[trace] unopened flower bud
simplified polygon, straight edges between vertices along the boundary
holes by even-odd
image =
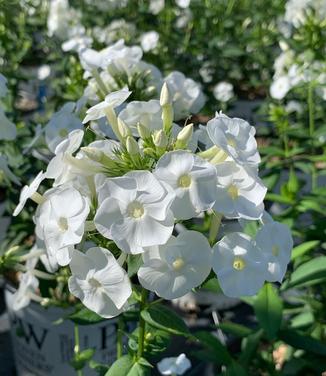
[[[118,129],[121,136],[124,139],[131,135],[131,131],[130,129],[121,118],[118,118]]]
[[[139,154],[140,151],[139,148],[137,141],[131,136],[128,136],[126,139],[126,148],[128,152],[130,155],[134,155]]]
[[[81,149],[86,156],[93,161],[100,163],[101,163],[102,158],[104,153],[100,150],[96,148],[90,147],[82,147]]]
[[[151,137],[153,137],[153,141],[155,145],[156,146],[160,148],[164,148],[167,146],[168,142],[167,136],[166,135],[163,130],[159,130]]]
[[[171,104],[172,100],[171,101],[171,96],[166,82],[164,82],[164,83],[161,90],[160,99],[160,105],[163,107],[169,104]]]
[[[143,140],[148,138],[151,137],[151,133],[149,129],[142,124],[140,123],[138,123],[137,126],[138,133],[139,135]]]
[[[176,147],[177,149],[182,148],[186,148],[188,144],[192,137],[193,133],[193,123],[186,125],[179,133],[177,136]]]

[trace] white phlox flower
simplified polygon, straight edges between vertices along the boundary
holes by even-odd
[[[233,297],[250,296],[256,294],[263,285],[267,275],[268,264],[265,256],[248,235],[240,232],[235,232],[224,236],[213,248],[213,259],[212,263],[213,269],[217,276],[221,289],[226,296]]]
[[[84,234],[85,222],[90,210],[88,200],[84,197],[74,188],[70,186],[61,186],[47,191],[44,195],[45,200],[38,208],[34,220],[36,224],[36,233],[39,238],[44,241],[48,253],[56,256],[59,265],[66,265],[70,260],[73,246],[80,242]]]
[[[130,96],[131,92],[126,88],[111,93],[106,96],[104,101],[101,102],[88,109],[86,113],[87,114],[83,121],[84,124],[92,120],[96,120],[106,116],[106,111],[109,109],[113,109],[124,103],[126,99]]]
[[[192,288],[199,286],[206,279],[210,272],[212,260],[212,253],[208,242],[204,235],[195,231],[185,231],[180,233],[177,237],[172,236],[166,244],[154,248],[153,250],[149,249],[143,256],[145,263],[138,269],[138,277],[141,284],[144,288],[154,292],[159,296],[166,299],[174,299],[182,296],[189,292]]]
[[[110,251],[106,249],[98,247],[94,247],[87,250],[85,254],[75,249],[70,265],[72,275],[69,279],[68,284],[70,292],[75,296],[80,299],[85,306],[99,315],[106,318],[111,318],[120,314],[123,310],[126,303],[132,292],[130,282],[126,272],[119,264]]]
[[[183,353],[176,357],[171,357],[162,359],[157,365],[157,367],[161,375],[183,375],[187,370],[191,368],[191,363],[184,353]]]
[[[213,143],[227,155],[236,162],[240,164],[256,166],[260,161],[260,157],[257,148],[257,143],[255,139],[255,128],[249,125],[249,123],[244,120],[237,118],[230,118],[223,114],[217,112],[216,117],[207,122],[207,131],[209,136]]]
[[[42,170],[34,179],[30,184],[23,187],[20,194],[19,204],[18,204],[13,213],[13,216],[17,216],[22,210],[24,207],[27,200],[33,197],[33,195],[38,192],[37,191],[41,182],[45,179],[46,175]]]
[[[280,100],[284,98],[291,88],[291,82],[289,77],[287,76],[282,76],[273,81],[273,82],[270,88],[270,94],[272,98]]]
[[[267,281],[271,282],[275,282],[277,281],[281,283],[286,272],[287,266],[291,258],[291,253],[293,246],[293,241],[290,230],[286,225],[274,221],[265,224],[256,234],[256,242],[257,246],[266,257],[268,262],[268,270]]]
[[[76,106],[74,102],[68,102],[57,112],[55,113],[45,127],[45,140],[50,150],[54,153],[57,146],[65,139],[66,139],[70,132],[77,129],[83,129],[83,125],[79,118],[74,114],[74,110]]]
[[[162,110],[160,104],[158,100],[150,100],[148,101],[133,101],[127,104],[126,108],[121,111],[119,115],[119,118],[124,121],[125,124],[128,125],[131,130],[133,135],[139,137],[137,126],[138,123],[145,127],[151,132],[162,129]]]
[[[155,31],[150,31],[141,35],[141,46],[144,52],[147,52],[152,50],[156,48],[158,44],[159,40],[159,34]]]
[[[36,258],[31,258],[27,260],[25,266],[27,270],[19,275],[19,286],[13,297],[13,310],[17,311],[29,305],[31,299],[31,295],[36,294],[39,284],[39,280],[34,276],[33,272],[38,261],[38,257],[34,257]]]
[[[200,85],[193,80],[185,77],[183,73],[177,71],[173,71],[167,76],[166,76],[164,80],[167,84],[173,101],[174,117],[175,121],[185,118],[191,114],[198,113],[205,104],[205,98],[200,86]]]
[[[231,83],[225,82],[221,82],[214,86],[213,91],[214,97],[218,100],[222,102],[228,102],[234,95],[233,89],[233,85]]]
[[[214,210],[225,215],[226,217],[231,218],[258,219],[263,215],[264,206],[263,201],[267,191],[267,189],[257,175],[249,169],[237,164],[232,161],[226,161],[217,165],[216,164],[217,178],[217,187],[216,200],[214,206]]]
[[[189,152],[180,150],[166,153],[159,160],[154,171],[155,176],[161,181],[169,185],[175,193],[176,196],[173,202],[171,209],[177,219],[188,219],[197,215],[201,212],[210,209],[213,205],[216,199],[216,171],[213,165],[201,158]]]
[[[191,2],[191,0],[175,0],[176,4],[181,8],[185,8],[184,9],[188,8]]]
[[[94,219],[95,226],[103,236],[114,241],[123,252],[136,254],[144,252],[144,247],[157,245],[166,243],[172,233],[174,224],[174,219],[170,207],[174,198],[174,194],[163,184],[158,181],[153,174],[148,171],[133,171],[126,174],[122,177],[108,179],[101,189],[107,189],[107,198],[101,202]]]

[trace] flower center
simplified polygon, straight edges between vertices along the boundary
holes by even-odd
[[[173,261],[172,265],[175,271],[177,271],[181,269],[184,265],[185,264],[183,259],[182,258],[178,258],[174,261]]]
[[[140,202],[134,201],[128,205],[128,212],[131,217],[136,219],[141,218],[144,214],[144,208],[142,204]]]
[[[68,133],[67,129],[62,129],[59,131],[59,135],[63,138],[65,138],[68,134]]]
[[[235,185],[231,184],[228,189],[227,191],[232,200],[234,200],[238,197],[239,193],[238,189]]]
[[[61,232],[64,232],[68,230],[68,223],[67,218],[64,217],[60,217],[58,221],[58,226]]]
[[[246,264],[244,260],[240,257],[235,257],[233,261],[233,268],[240,271],[241,270],[245,268]]]
[[[272,248],[272,253],[274,256],[278,256],[280,251],[280,250],[279,246],[275,245],[273,245]]]
[[[187,188],[191,185],[192,179],[191,181],[191,176],[186,174],[185,174],[181,176],[180,176],[178,180],[178,186],[182,188]]]
[[[103,285],[95,278],[90,278],[88,281],[88,282],[92,287],[97,288],[101,287]]]
[[[227,140],[227,144],[232,147],[234,148],[236,147],[236,143],[234,139],[230,137],[228,137]]]

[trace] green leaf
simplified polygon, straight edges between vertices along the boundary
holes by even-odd
[[[129,278],[130,278],[136,274],[139,268],[143,263],[143,262],[141,254],[135,255],[130,255],[132,254],[128,255],[128,263],[127,261],[128,267],[128,274]]]
[[[231,365],[233,361],[232,357],[231,356],[226,348],[215,336],[208,332],[203,331],[199,331],[195,333],[195,336],[205,348],[211,352],[215,359],[215,363],[219,365]]]
[[[310,283],[315,280],[319,281],[321,279],[326,278],[326,256],[322,256],[313,259],[299,266],[292,274],[289,282],[285,287],[287,288],[305,284],[306,282]]]
[[[281,330],[279,333],[279,338],[292,347],[300,349],[320,355],[326,356],[326,345],[319,341],[302,333],[292,330],[289,329],[285,330]]]
[[[224,323],[220,323],[218,326],[221,330],[234,335],[238,337],[245,337],[253,333],[253,330],[242,325],[230,322],[222,322]]]
[[[265,197],[266,200],[281,203],[292,205],[294,204],[294,200],[287,197],[282,196],[277,194],[271,193],[267,193]]]
[[[256,352],[258,345],[263,333],[263,330],[260,330],[256,332],[243,339],[242,344],[242,349],[241,354],[239,358],[239,361],[245,366],[249,365],[251,359],[254,355]]]
[[[264,330],[268,337],[271,339],[275,338],[275,336],[281,325],[282,319],[282,312],[283,308],[282,301],[278,295],[275,288],[270,283],[266,283],[260,291],[254,303],[254,309],[258,320],[260,325]]]
[[[149,364],[145,359],[141,358],[138,361],[133,359],[130,355],[124,355],[113,363],[113,364],[105,375],[106,376],[146,376],[150,374],[150,368]]]
[[[303,255],[317,246],[320,242],[319,240],[311,240],[313,241],[308,241],[297,246],[293,248],[291,256],[291,259],[292,261],[299,257]]]
[[[83,307],[83,308],[66,317],[68,319],[79,325],[88,325],[95,324],[106,320],[102,317],[96,314],[95,312],[91,311],[85,307]]]
[[[106,372],[107,372],[109,367],[108,366],[97,362],[93,360],[92,359],[89,363],[89,367],[94,370],[100,376],[105,376]]]
[[[187,337],[191,335],[188,328],[182,319],[173,311],[165,306],[158,304],[155,305],[151,306],[141,312],[141,316],[149,325],[176,335],[186,336]]]

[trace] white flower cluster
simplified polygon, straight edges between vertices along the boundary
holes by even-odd
[[[193,123],[181,128],[173,124],[175,108],[189,98],[192,92],[181,76],[173,82],[170,75],[162,87],[160,101],[130,102],[118,115],[115,109],[121,107],[132,94],[127,88],[112,92],[99,103],[88,109],[84,123],[106,117],[116,140],[105,138],[86,143],[83,130],[77,126],[62,140],[50,125],[47,131],[54,154],[45,172],[41,172],[31,184],[22,190],[20,202],[13,215],[18,215],[29,197],[39,204],[34,217],[38,242],[44,247],[45,265],[49,271],[68,264],[72,273],[69,282],[70,292],[82,301],[85,306],[104,317],[112,317],[127,309],[132,287],[126,268],[132,258],[138,258],[139,266],[137,272],[138,280],[143,287],[166,299],[181,297],[204,282],[213,269],[225,294],[231,296],[251,295],[256,293],[265,281],[282,281],[293,245],[289,230],[279,223],[263,220],[265,188],[258,176],[259,155],[255,138],[255,129],[245,121],[219,113],[199,131],[193,131]],[[254,239],[241,232],[229,233],[212,247],[201,232],[186,230],[178,234],[175,223],[205,214],[243,221],[248,220],[260,221],[261,225]],[[137,65],[139,61],[138,48],[119,48],[125,62],[127,55]],[[99,59],[91,59],[107,66],[111,62],[112,54],[90,52]],[[197,132],[205,133],[210,142],[208,148],[196,146]],[[43,179],[52,179],[52,187],[42,195],[37,190]],[[25,277],[24,290],[30,284],[31,289],[35,289],[35,279]],[[86,240],[91,240],[94,244],[85,248]],[[174,95],[176,91],[180,93],[177,102]]]
[[[114,91],[121,89],[126,85],[131,89],[138,100],[158,99],[161,88],[164,81],[168,83],[172,98],[174,109],[174,120],[184,119],[191,114],[198,113],[205,103],[205,98],[200,85],[191,79],[184,76],[181,72],[173,71],[163,79],[162,74],[157,67],[142,60],[143,50],[138,46],[126,46],[123,39],[121,39],[115,43],[99,51],[88,48],[81,49],[79,53],[80,60],[82,65],[85,70],[85,77],[90,79],[84,93],[85,100],[92,104]],[[142,40],[142,46],[144,51],[148,51],[156,47],[158,40],[158,35],[153,32],[150,32],[143,35]]]

